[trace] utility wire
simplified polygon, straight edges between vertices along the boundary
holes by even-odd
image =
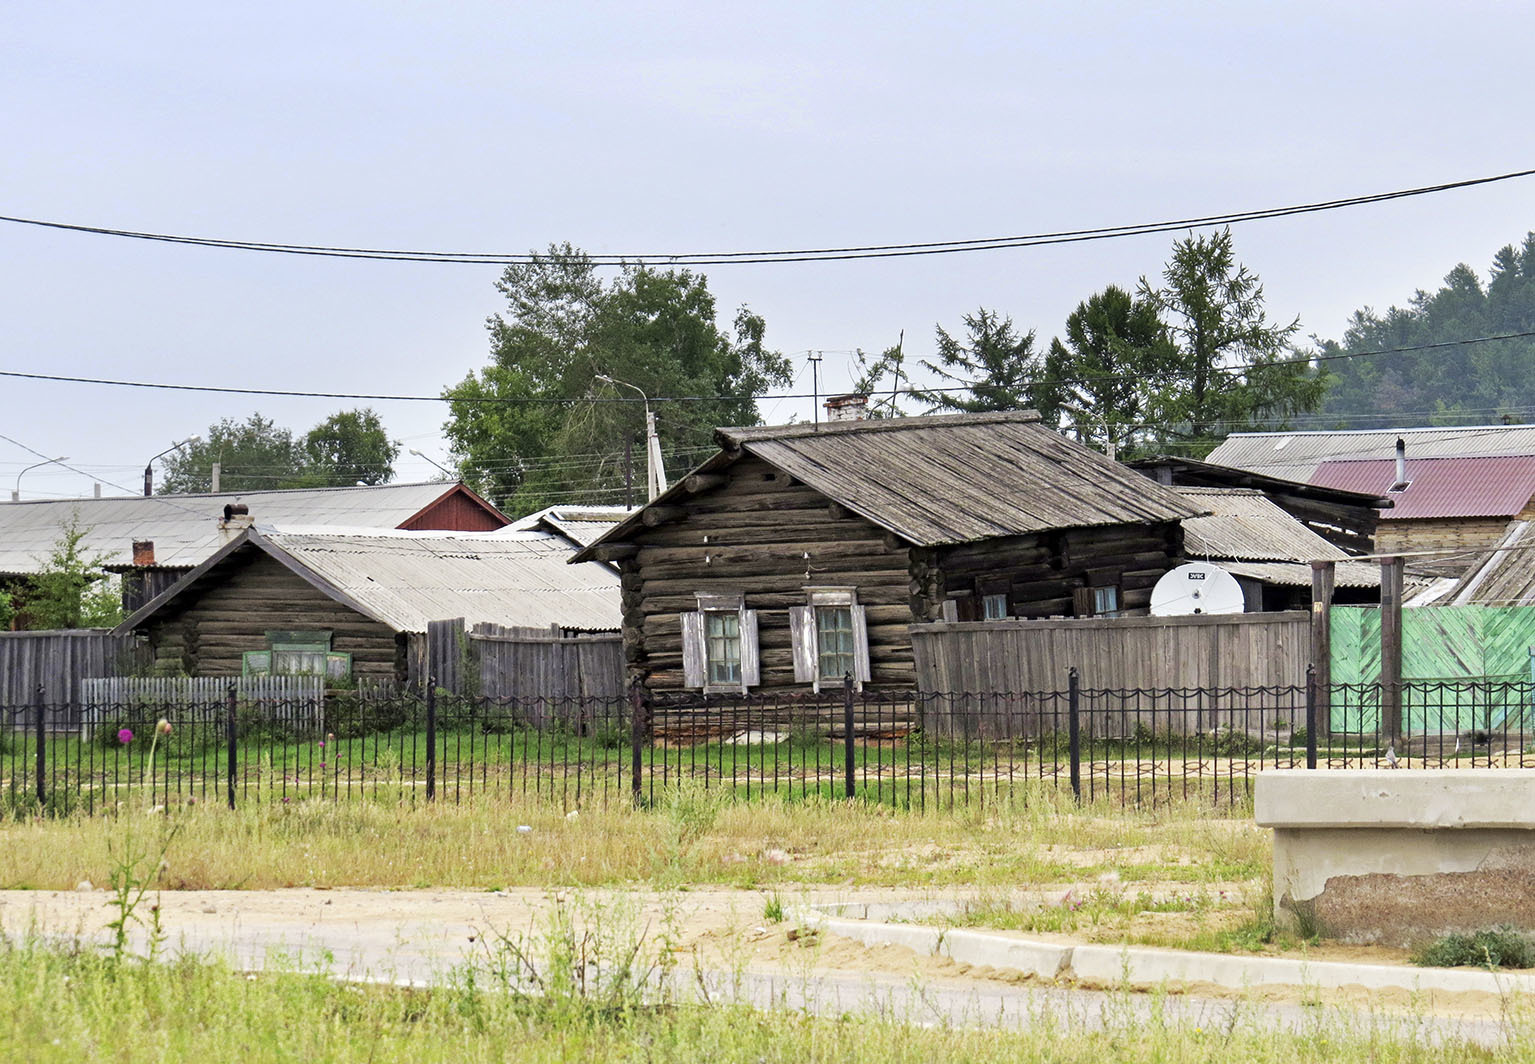
[[[922,242],[760,251],[620,254],[610,253],[585,254],[588,261],[598,265],[718,265],[884,258],[996,250],[1109,239],[1335,210],[1519,179],[1535,174],[1534,168],[1514,172],[1419,187],[1273,208],[1238,211],[1164,221],[1022,235]],[[444,252],[281,243],[168,234],[1,215],[0,222],[127,239],[260,252],[337,258],[483,265],[535,264],[546,259],[535,253]]]
[[[476,403],[528,405],[640,404],[647,400],[625,396],[583,397],[571,398],[380,394],[289,390],[183,384],[84,377],[5,370],[0,370],[0,377],[68,383],[193,392],[378,401]],[[1217,367],[1216,371],[1234,374],[1257,368],[1383,356],[1535,337],[1535,330],[1525,331],[1375,350],[1304,355],[1291,359]],[[1066,378],[1055,383],[1080,385],[1143,378],[1138,372]],[[905,396],[970,391],[983,382],[967,385],[904,388],[897,393]],[[733,398],[722,396],[650,396],[648,402],[719,402]],[[755,401],[815,398],[811,393],[765,393],[751,397]]]

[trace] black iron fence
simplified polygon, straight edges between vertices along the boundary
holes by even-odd
[[[231,688],[219,699],[128,702],[101,707],[79,728],[55,730],[56,708],[44,702],[0,708],[0,805],[12,812],[99,812],[125,803],[238,805],[312,800],[461,801],[477,795],[534,796],[570,807],[616,801],[659,802],[678,786],[718,789],[743,799],[853,798],[912,809],[1025,801],[1045,788],[1068,789],[1082,800],[1143,804],[1195,800],[1231,805],[1247,800],[1255,774],[1268,769],[1535,767],[1535,690],[1530,683],[1493,681],[1359,685],[1160,690],[1080,688],[1073,677],[1065,690],[1021,693],[918,695],[838,690],[817,696],[651,697],[637,690],[622,698],[500,699],[332,692],[318,716],[313,708],[246,702]]]

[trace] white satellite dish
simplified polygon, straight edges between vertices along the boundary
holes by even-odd
[[[1194,562],[1177,566],[1159,579],[1152,592],[1150,612],[1153,616],[1174,616],[1204,614],[1229,614],[1245,612],[1245,599],[1241,586],[1228,571],[1210,563]]]

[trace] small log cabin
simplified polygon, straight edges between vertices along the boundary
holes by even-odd
[[[564,537],[534,532],[468,533],[373,530],[270,529],[251,527],[119,625],[116,634],[132,633],[148,643],[158,671],[199,676],[322,672],[334,678],[408,679],[412,640],[425,631],[429,622],[457,617],[508,626],[610,631],[619,625],[618,578],[607,565],[566,565],[575,545]]]
[[[718,454],[575,556],[573,562],[610,561],[621,569],[624,649],[630,678],[655,691],[741,692],[771,690],[817,691],[851,673],[860,685],[895,690],[917,686],[909,624],[936,620],[1146,613],[1152,587],[1182,554],[1180,519],[1204,512],[1171,491],[1047,428],[1029,411],[716,430]]]

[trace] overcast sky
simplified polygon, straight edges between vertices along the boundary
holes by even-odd
[[[1508,3],[1250,4],[737,4],[697,4],[9,3],[0,29],[0,214],[129,229],[304,244],[516,252],[567,240],[596,253],[761,249],[981,237],[1147,221],[1336,198],[1531,168],[1532,8]],[[215,385],[434,395],[487,361],[484,318],[498,310],[494,267],[325,260],[170,246],[0,224],[0,369]],[[822,392],[848,382],[848,350],[885,348],[904,328],[910,356],[930,354],[934,328],[984,304],[1049,339],[1079,299],[1159,270],[1172,238],[1149,236],[1071,246],[865,262],[709,267],[723,318],[743,303],[766,317],[769,342],[803,367],[807,349],[824,350]],[[1262,277],[1273,313],[1335,338],[1355,308],[1403,302],[1463,260],[1484,273],[1494,251],[1535,227],[1535,178],[1413,200],[1236,228],[1238,257]],[[1,379],[0,433],[90,474],[35,468],[20,483],[23,499],[90,493],[92,479],[134,490],[149,456],[218,419],[260,412],[301,431],[349,402],[174,393]],[[392,436],[445,462],[440,404],[376,403]],[[0,440],[0,499],[33,456]],[[763,403],[772,420],[808,414],[808,403]],[[402,454],[399,478],[427,479],[431,466]]]

